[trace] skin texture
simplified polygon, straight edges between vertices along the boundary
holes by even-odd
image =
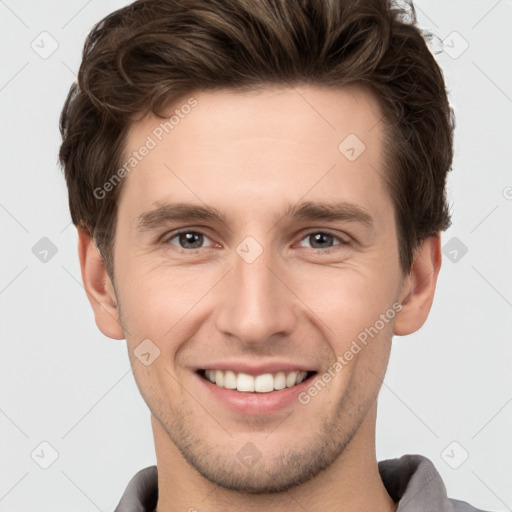
[[[109,278],[94,243],[86,232],[79,230],[79,250],[83,279],[99,328],[108,338],[126,339],[136,383],[151,412],[159,475],[159,512],[186,510],[309,510],[391,511],[397,508],[380,481],[375,453],[376,400],[387,366],[393,334],[406,335],[419,329],[429,314],[441,261],[439,237],[428,238],[416,252],[412,271],[404,276],[400,268],[393,206],[384,182],[383,124],[378,103],[370,94],[354,87],[334,90],[306,86],[294,88],[268,88],[255,92],[216,91],[193,94],[198,104],[127,176],[119,200],[114,255],[114,285]],[[295,401],[269,414],[242,414],[232,411],[210,393],[196,371],[212,361],[283,362],[304,366],[322,375],[365,329],[371,326],[396,303],[402,308],[307,405]],[[302,202],[349,202],[371,216],[372,228],[359,221],[295,220],[285,215],[287,208]],[[214,207],[225,216],[225,220],[178,220],[140,229],[139,216],[172,201]],[[127,154],[140,147],[162,120],[149,114],[131,128],[127,142]],[[356,134],[367,148],[352,162],[337,149],[348,134]],[[159,348],[161,354],[147,367],[133,353],[145,338]],[[254,238],[264,251],[249,264],[236,249],[248,237]],[[205,236],[192,251],[174,232],[180,227]],[[257,461],[248,468],[236,454],[249,444],[258,454]],[[318,247],[312,235],[319,232],[329,235]]]

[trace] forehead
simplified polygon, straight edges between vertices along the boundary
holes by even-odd
[[[130,210],[142,209],[177,196],[182,200],[203,201],[225,204],[230,197],[233,207],[271,207],[272,201],[291,203],[307,195],[306,199],[331,198],[372,202],[372,195],[387,194],[383,179],[383,124],[378,101],[369,93],[355,86],[339,89],[303,86],[267,88],[248,92],[223,90],[198,92],[183,98],[169,109],[164,119],[149,115],[131,127],[127,139],[125,160],[135,153],[140,153],[127,175],[119,202],[125,194],[130,196]],[[238,204],[233,194],[236,189]]]
[[[151,135],[157,144],[181,140],[193,132],[195,142],[207,145],[226,135],[240,139],[254,136],[303,139],[308,136],[313,143],[322,139],[337,146],[336,142],[347,133],[357,134],[363,141],[371,145],[380,134],[380,128],[370,134],[383,118],[377,99],[365,89],[353,85],[340,88],[333,88],[309,86],[285,87],[269,87],[243,92],[223,89],[215,91],[203,91],[184,96],[170,107],[162,118],[149,114],[130,128],[126,145],[130,149],[138,147],[147,135]],[[312,137],[315,131],[317,136]]]

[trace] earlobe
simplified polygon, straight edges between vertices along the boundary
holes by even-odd
[[[425,323],[431,308],[434,296],[437,280],[441,265],[441,258],[440,235],[426,238],[415,252],[414,261],[410,272],[404,280],[404,285],[401,291],[401,299],[402,308],[395,318],[394,335],[407,335],[416,331]]]
[[[96,323],[101,332],[106,336],[113,339],[124,339],[125,337],[120,321],[118,308],[113,285],[110,278],[107,273],[104,262],[89,232],[82,228],[78,228],[78,249],[82,278],[85,290],[90,303],[93,309]]]

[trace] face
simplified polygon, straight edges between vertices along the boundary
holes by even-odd
[[[183,108],[178,122],[167,132],[158,129],[163,120],[150,115],[132,127],[127,142],[127,155],[153,140],[155,144],[128,175],[119,198],[114,257],[115,292],[136,382],[161,430],[195,469],[209,480],[228,488],[253,492],[282,490],[310,479],[339,458],[374,405],[388,360],[394,319],[404,282],[398,261],[397,235],[393,207],[383,176],[383,126],[377,101],[362,89],[272,88],[248,93],[224,91],[196,93],[193,108]]]

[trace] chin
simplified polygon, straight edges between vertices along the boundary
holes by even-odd
[[[188,464],[208,481],[223,488],[238,492],[252,494],[264,494],[284,492],[302,484],[314,478],[336,461],[351,440],[357,429],[340,428],[340,424],[326,423],[320,428],[303,429],[303,437],[297,438],[287,431],[271,433],[258,433],[253,436],[244,434],[243,441],[237,440],[235,435],[227,438],[227,444],[220,445],[205,432],[200,434],[184,421],[179,425],[175,422],[167,428],[164,424],[165,430]],[[276,436],[271,441],[268,436]]]
[[[327,458],[320,458],[318,453],[306,453],[294,451],[283,453],[271,459],[262,454],[261,458],[252,461],[240,460],[238,453],[230,457],[226,457],[225,451],[222,455],[213,456],[213,461],[207,458],[199,461],[189,454],[187,460],[201,475],[209,481],[224,488],[238,492],[252,494],[266,494],[283,492],[300,485],[313,478],[334,461],[332,454]]]

